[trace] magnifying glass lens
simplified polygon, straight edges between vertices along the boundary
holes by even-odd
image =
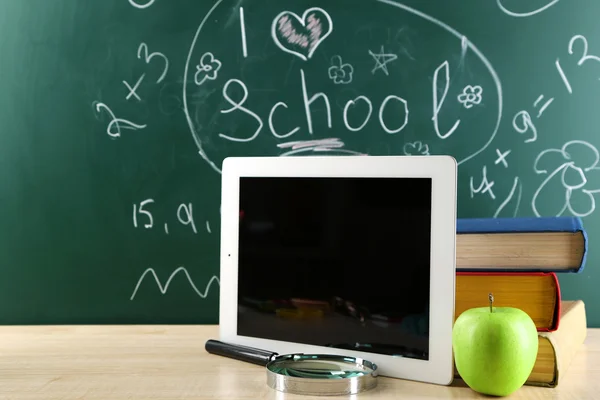
[[[252,348],[244,346],[229,344],[213,340],[208,340],[206,346],[207,351],[260,365],[265,365],[267,370],[267,382],[268,386],[278,391],[290,393],[314,395],[350,395],[374,388],[377,384],[378,366],[372,362],[359,358],[328,354],[296,354],[280,355],[271,351]]]
[[[311,356],[296,356],[292,359],[277,361],[267,367],[274,373],[281,375],[293,377],[319,379],[345,379],[372,374],[372,370],[363,365],[335,360],[324,360]]]

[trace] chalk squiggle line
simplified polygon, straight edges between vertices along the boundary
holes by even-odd
[[[523,13],[519,13],[511,11],[505,7],[502,3],[502,0],[497,0],[497,4],[500,9],[505,13],[508,15],[515,17],[527,17],[535,15],[542,12],[558,3],[559,0],[553,0],[549,3],[544,6],[543,6],[538,9],[528,12]]]
[[[220,286],[220,282],[217,276],[213,276],[209,281],[207,285],[204,294],[199,290],[194,283],[185,267],[179,267],[171,273],[164,286],[161,283],[154,269],[150,268],[146,269],[139,279],[133,292],[130,298],[130,301],[134,299],[139,288],[142,282],[148,273],[153,276],[156,283],[162,295],[164,295],[167,291],[170,284],[173,279],[178,273],[183,272],[196,294],[202,298],[206,298],[209,292],[212,283],[216,280]]]
[[[154,0],[150,0],[145,3],[146,4],[141,4],[133,0],[129,0],[129,3],[134,7],[140,9],[144,9],[149,7],[156,1]]]
[[[493,217],[497,218],[500,213],[507,205],[512,199],[514,195],[517,188],[518,187],[517,199],[513,214],[513,219],[517,215],[521,201],[522,191],[522,185],[520,182],[518,177],[514,177],[514,182],[512,188],[507,197],[499,207],[495,213]]]

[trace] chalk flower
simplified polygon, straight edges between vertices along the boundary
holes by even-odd
[[[462,104],[465,108],[469,109],[474,105],[480,104],[482,100],[482,92],[483,90],[481,86],[476,86],[466,85],[463,91],[457,98],[458,102]]]
[[[532,208],[537,217],[541,215],[539,208],[543,206],[547,213],[556,216],[560,216],[568,210],[573,216],[584,217],[590,215],[595,209],[595,194],[600,193],[600,169],[599,165],[600,157],[598,150],[588,142],[577,140],[573,140],[566,143],[559,149],[548,149],[541,152],[536,158],[534,165],[535,174],[546,176],[543,181],[535,192],[532,199]]]
[[[341,56],[337,55],[331,58],[331,65],[328,70],[329,78],[333,80],[335,84],[347,84],[352,82],[353,68],[350,64],[342,62]]]
[[[411,143],[406,143],[403,148],[404,154],[407,155],[430,155],[428,145],[423,143],[420,141],[416,141]]]
[[[217,77],[222,64],[219,60],[215,58],[213,54],[207,51],[201,58],[199,63],[196,67],[195,80],[196,85],[200,86],[207,80],[215,80]]]

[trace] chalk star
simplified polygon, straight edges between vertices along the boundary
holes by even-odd
[[[369,50],[369,54],[373,57],[376,63],[374,68],[371,70],[373,75],[377,70],[381,69],[386,75],[389,75],[387,64],[397,59],[397,55],[390,53],[384,53],[384,47],[382,44],[381,48],[380,53],[376,54]]]

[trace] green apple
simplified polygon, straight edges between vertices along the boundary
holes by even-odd
[[[470,388],[479,393],[496,396],[506,396],[517,390],[525,383],[533,369],[536,360],[538,349],[538,335],[536,327],[529,315],[520,309],[512,307],[493,307],[493,294],[489,294],[489,307],[473,308],[465,311],[456,319],[453,329],[453,348],[456,368],[461,377]]]

